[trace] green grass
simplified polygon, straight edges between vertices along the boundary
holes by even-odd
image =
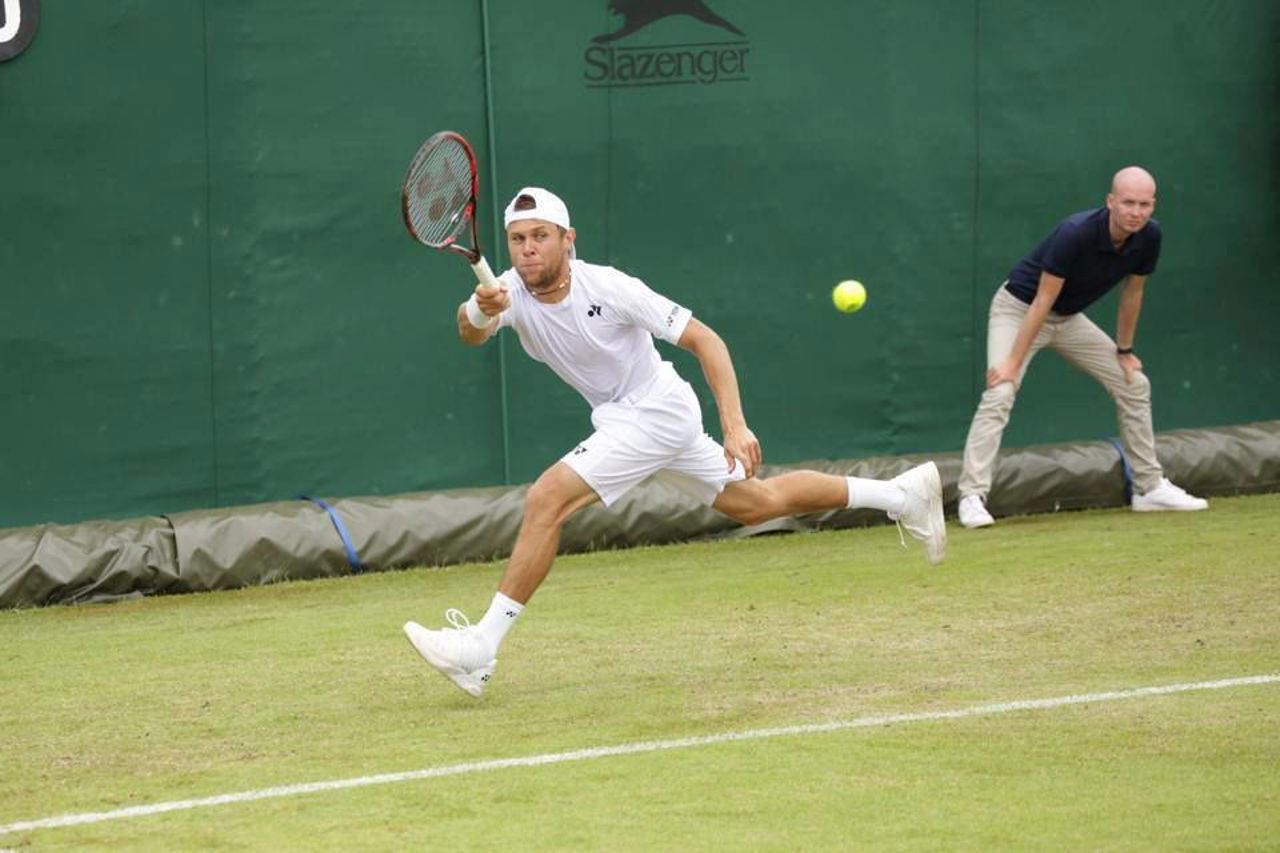
[[[1215,500],[1209,513],[1151,516],[1116,510],[1008,519],[983,532],[952,527],[948,562],[930,569],[916,543],[905,553],[889,527],[579,555],[560,559],[503,648],[495,682],[480,702],[463,695],[419,661],[398,630],[408,617],[435,627],[449,605],[481,615],[501,569],[493,565],[410,571],[115,604],[0,613],[0,824],[264,788],[591,747],[1280,672],[1280,495]],[[767,739],[438,778],[1,835],[0,848],[73,849],[734,849],[1276,849],[1280,840],[1280,685],[1266,685]]]

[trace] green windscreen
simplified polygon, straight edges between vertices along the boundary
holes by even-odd
[[[750,421],[770,463],[959,450],[983,383],[987,303],[1011,266],[1066,214],[1102,204],[1112,172],[1136,162],[1156,174],[1165,253],[1147,288],[1137,345],[1153,385],[1157,430],[1280,418],[1277,270],[1280,223],[1280,6],[1269,0],[1032,3],[1010,0],[866,0],[792,7],[756,0],[710,0],[699,4],[550,0],[533,9],[474,0],[325,6],[300,0],[179,3],[139,0],[125,4],[43,4],[39,33],[25,52],[0,65],[0,306],[0,527],[148,515],[318,495],[380,495],[529,481],[591,431],[587,404],[522,352],[512,332],[477,350],[457,341],[455,311],[475,283],[463,262],[414,244],[401,225],[397,196],[404,168],[424,138],[445,127],[467,134],[482,160],[481,239],[494,269],[508,266],[495,211],[525,184],[548,186],[569,202],[583,259],[619,266],[689,308],[730,344]],[[1103,390],[1046,352],[1032,365],[1005,438],[1007,447],[1114,435],[1114,411]],[[719,422],[696,361],[663,343],[659,348],[702,393],[707,429],[718,436]],[[831,286],[851,277],[867,284],[867,307],[850,316],[830,307]],[[1114,327],[1114,295],[1088,311],[1106,329]]]

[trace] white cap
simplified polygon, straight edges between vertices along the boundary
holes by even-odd
[[[548,221],[567,230],[571,227],[569,213],[566,205],[558,196],[545,189],[537,187],[526,187],[519,191],[505,209],[504,218],[504,228],[509,227],[513,222],[531,219],[538,219]],[[515,210],[516,201],[522,196],[528,196],[534,200],[534,206],[526,210]]]

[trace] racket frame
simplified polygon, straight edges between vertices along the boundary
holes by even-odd
[[[420,146],[407,171],[402,185],[401,200],[402,216],[406,227],[412,237],[420,243],[434,249],[456,253],[466,259],[480,284],[496,287],[500,284],[483,255],[476,215],[478,203],[479,183],[478,161],[470,143],[460,133],[445,130],[435,133]],[[440,243],[432,243],[424,240],[414,227],[410,211],[410,194],[418,164],[438,145],[456,142],[467,156],[470,172],[470,193],[468,201],[461,214],[468,223],[471,241],[470,247],[458,242],[461,232],[468,228],[459,229]]]

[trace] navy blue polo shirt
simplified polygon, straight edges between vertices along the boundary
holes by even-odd
[[[1109,210],[1105,207],[1076,213],[1061,221],[1051,233],[1012,269],[1005,289],[1028,305],[1034,300],[1042,270],[1064,279],[1064,285],[1051,310],[1061,315],[1079,313],[1130,275],[1146,276],[1154,272],[1161,248],[1162,234],[1158,221],[1151,218],[1143,229],[1132,235],[1117,249],[1112,242],[1109,231]]]

